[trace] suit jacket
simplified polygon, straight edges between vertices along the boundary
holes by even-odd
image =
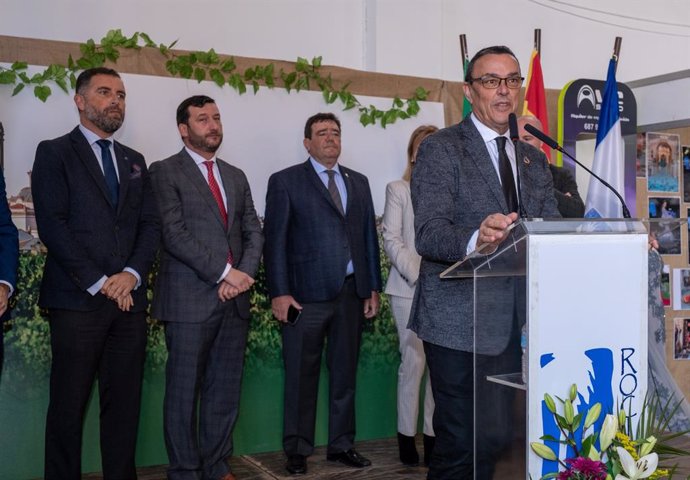
[[[4,175],[0,174],[0,280],[4,280],[11,285],[14,290],[16,288],[19,249],[18,248],[18,231],[12,220],[7,200]],[[0,318],[0,322],[8,317],[7,312]]]
[[[553,178],[554,188],[554,194],[557,201],[558,209],[561,214],[564,218],[580,218],[584,216],[585,206],[578,191],[577,183],[571,174],[566,170],[553,165],[549,165],[550,170]],[[565,193],[570,193],[572,196],[566,196]]]
[[[70,133],[56,139],[44,141],[38,145],[31,178],[32,193],[39,236],[48,249],[38,305],[45,308],[93,311],[109,300],[102,294],[91,295],[86,291],[104,275],[109,276],[130,267],[141,276],[142,284],[132,292],[134,303],[133,312],[143,311],[147,307],[146,280],[158,247],[160,232],[159,221],[144,157],[138,152],[119,143],[114,143],[116,162],[119,175],[119,200],[116,209],[110,203],[104,176],[92,149],[78,127]]]
[[[420,267],[421,258],[415,248],[414,214],[411,199],[409,182],[404,180],[398,180],[388,184],[386,188],[386,198],[382,223],[384,245],[384,249],[391,263],[391,268],[385,290],[386,294],[409,298],[413,298]]]
[[[471,120],[468,116],[462,123],[441,130],[425,139],[420,146],[410,185],[415,216],[416,248],[422,259],[419,278],[409,326],[422,340],[445,347],[463,351],[473,351],[473,279],[440,280],[439,274],[454,262],[464,257],[469,240],[484,219],[492,213],[508,213],[500,182],[482,138]],[[529,217],[560,217],[552,191],[552,179],[543,153],[520,142],[517,157],[523,205]],[[492,282],[493,321],[482,328],[483,336],[478,341],[478,353],[497,354],[504,350],[509,341],[514,319],[515,284],[511,278],[499,278]]]
[[[369,298],[372,291],[381,291],[380,261],[373,205],[367,177],[346,167],[339,166],[347,191],[347,203],[345,217],[340,212],[308,159],[304,162],[271,175],[268,184],[264,228],[266,239],[264,257],[270,298],[290,294],[299,302],[309,303],[333,300],[341,290],[346,274],[347,262],[351,258],[353,262],[357,295],[363,299]]]
[[[233,255],[233,267],[254,277],[258,269],[263,243],[263,237],[246,176],[241,170],[219,159],[217,163],[227,200],[228,228],[224,226],[220,212],[206,180],[193,159],[184,148],[180,152],[166,159],[152,164],[150,168],[154,192],[160,212],[162,222],[163,240],[160,269],[156,284],[152,312],[155,317],[165,321],[198,323],[204,321],[220,303],[217,294],[218,282],[226,266],[229,248]],[[240,316],[248,319],[250,310],[249,291],[234,298]]]

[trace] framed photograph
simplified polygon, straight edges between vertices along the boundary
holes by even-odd
[[[690,360],[690,319],[686,318],[674,318],[674,335],[673,340],[674,360]]]
[[[690,310],[690,268],[673,269],[673,310]]]
[[[646,135],[646,155],[647,177],[647,186],[649,192],[658,192],[679,193],[680,163],[681,165],[680,150],[680,139],[679,135],[649,132]]]
[[[647,177],[646,162],[646,133],[637,133],[636,142],[636,177]]]
[[[659,244],[659,253],[663,255],[677,255],[681,254],[681,232],[676,221],[664,221],[663,219],[671,220],[680,218],[680,197],[649,197],[648,202],[648,215],[650,219],[661,219],[655,222],[650,222],[650,232],[657,240]]]
[[[680,148],[680,152],[683,158],[683,201],[690,204],[690,145],[684,145]]]

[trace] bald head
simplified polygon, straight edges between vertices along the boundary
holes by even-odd
[[[529,124],[543,132],[543,127],[541,121],[537,118],[533,116],[529,115],[525,115],[519,117],[517,121],[518,125],[518,131],[520,140],[533,146],[538,149],[541,149],[543,143],[538,139],[526,131],[525,130],[525,125]]]

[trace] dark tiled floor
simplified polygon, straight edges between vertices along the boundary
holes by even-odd
[[[355,480],[359,479],[376,480],[392,479],[399,480],[418,480],[426,478],[426,468],[422,467],[409,468],[401,465],[398,459],[397,444],[394,438],[358,442],[357,449],[372,461],[372,466],[364,469],[352,469],[326,460],[325,447],[317,448],[314,454],[308,460],[308,474],[297,477],[290,477],[285,470],[285,458],[282,452],[275,452],[241,456],[231,459],[232,469],[239,480],[280,480],[297,478],[301,480]],[[139,468],[139,480],[165,480],[165,466]],[[495,480],[515,480],[515,476],[511,471],[511,463],[503,463],[497,467]],[[690,456],[679,460],[681,468],[673,478],[686,478],[690,473]],[[677,447],[690,450],[690,437],[684,437],[674,443]],[[95,474],[82,476],[82,480],[102,480],[102,476]],[[418,438],[418,450],[422,452],[421,442]]]

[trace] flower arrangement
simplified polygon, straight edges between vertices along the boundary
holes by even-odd
[[[627,480],[671,478],[678,465],[661,466],[660,461],[676,456],[690,455],[689,452],[669,446],[668,441],[687,432],[667,433],[668,423],[678,407],[671,408],[670,401],[662,405],[659,397],[646,397],[635,429],[623,409],[616,414],[606,414],[598,432],[594,427],[603,412],[600,402],[592,405],[583,417],[582,413],[575,414],[574,402],[578,395],[576,384],[572,385],[566,399],[556,398],[562,406],[560,414],[553,398],[547,393],[544,397],[544,404],[553,417],[561,433],[560,439],[549,435],[541,437],[542,442],[530,442],[531,449],[544,460],[556,462],[560,465],[561,471],[544,475],[541,479],[574,480]],[[568,458],[562,459],[545,442],[565,445]]]

